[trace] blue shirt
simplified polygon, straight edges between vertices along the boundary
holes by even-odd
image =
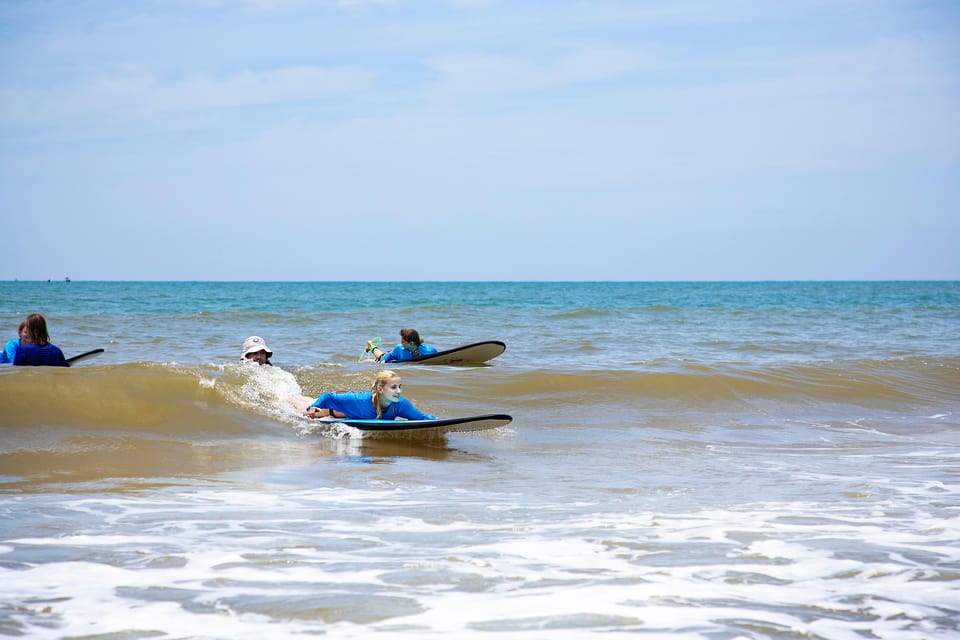
[[[373,404],[373,391],[364,392],[336,392],[323,394],[310,406],[325,409],[331,409],[343,414],[348,418],[355,419],[377,419],[376,410]],[[393,403],[383,412],[379,419],[389,420],[399,418],[415,420],[436,420],[435,416],[423,413],[405,398],[401,397],[398,401]]]
[[[15,365],[38,366],[69,366],[65,359],[64,355],[60,348],[52,344],[40,346],[30,343],[22,343],[17,351],[13,363]]]
[[[14,339],[7,342],[2,352],[0,352],[0,363],[13,363],[15,357],[20,344],[20,339]]]
[[[388,353],[381,358],[380,362],[392,362],[407,361],[416,357],[429,355],[437,353],[437,349],[423,342],[420,346],[418,356],[416,356],[409,350],[405,348],[402,344],[398,344]]]

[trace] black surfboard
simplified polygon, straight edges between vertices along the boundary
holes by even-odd
[[[77,363],[104,353],[104,348],[97,348],[65,359],[69,367]]]
[[[435,430],[440,433],[477,431],[497,428],[509,424],[512,420],[511,416],[504,414],[490,414],[484,415],[432,420],[388,420],[339,418],[331,420],[324,419],[323,422],[345,424],[365,431],[388,432],[407,432],[429,430]]]

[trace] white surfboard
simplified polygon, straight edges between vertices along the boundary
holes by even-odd
[[[438,365],[463,365],[482,364],[502,354],[506,348],[505,343],[500,341],[484,341],[441,351],[433,354],[418,357],[401,362],[408,363]]]

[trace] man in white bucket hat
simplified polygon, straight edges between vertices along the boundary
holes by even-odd
[[[268,347],[263,338],[259,336],[251,336],[244,341],[242,348],[241,360],[248,360],[256,363],[260,365],[272,365],[269,359],[274,354]]]

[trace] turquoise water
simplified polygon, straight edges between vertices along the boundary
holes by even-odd
[[[718,361],[896,357],[955,353],[960,303],[960,284],[947,282],[811,283],[128,283],[17,283],[0,284],[0,320],[10,327],[11,338],[22,316],[38,308],[48,316],[53,336],[70,354],[101,346],[109,348],[104,363],[152,360],[211,361],[231,358],[246,335],[261,333],[287,363],[299,365],[345,358],[379,334],[396,343],[401,326],[413,326],[440,348],[485,339],[509,341],[512,354],[528,363],[535,359],[557,366],[617,366],[617,361],[640,361],[668,357]]]
[[[960,632],[960,339],[960,282],[770,283],[170,283],[0,282],[0,322],[12,337],[26,312],[44,312],[54,341],[69,355],[104,346],[106,354],[69,369],[0,368],[0,635],[32,637],[190,638],[413,637],[501,638],[666,637],[703,638],[950,638]],[[407,396],[422,409],[443,417],[495,412],[514,416],[505,429],[439,438],[372,438],[311,423],[282,401],[283,395],[367,387],[377,366],[357,361],[367,339],[379,335],[389,345],[409,325],[440,349],[491,338],[507,342],[506,352],[483,367],[398,366]],[[240,365],[240,343],[250,334],[263,335],[275,353],[272,368]]]

